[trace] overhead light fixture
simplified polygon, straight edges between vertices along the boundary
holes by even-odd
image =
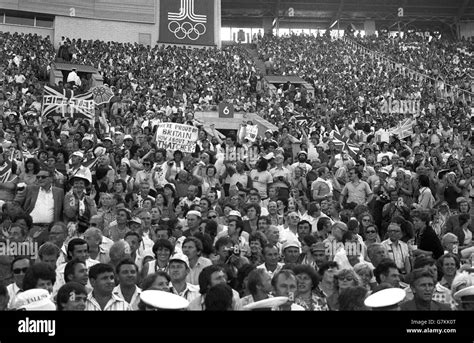
[[[331,25],[329,28],[331,28],[335,26],[338,21],[339,20],[335,20]]]

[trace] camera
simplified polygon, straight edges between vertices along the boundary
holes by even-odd
[[[240,255],[241,251],[239,245],[235,245],[232,247],[225,248],[225,251],[229,252],[234,255]]]

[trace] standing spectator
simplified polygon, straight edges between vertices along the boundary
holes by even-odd
[[[373,193],[368,184],[364,181],[360,180],[362,176],[361,172],[357,168],[353,168],[349,170],[349,176],[350,182],[345,185],[341,193],[340,200],[341,206],[346,207],[351,203],[357,205],[366,204],[370,203],[373,197]]]
[[[53,222],[57,222],[61,220],[63,212],[64,193],[62,189],[52,186],[53,176],[50,170],[42,170],[37,173],[38,185],[31,185],[26,187],[26,192],[18,194],[15,200],[21,205],[25,212],[31,215],[33,222],[33,231],[29,234],[36,237],[39,244],[45,243],[48,234],[47,230]]]

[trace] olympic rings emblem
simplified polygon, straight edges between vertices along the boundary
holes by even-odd
[[[168,25],[169,31],[174,34],[177,39],[182,40],[186,38],[190,39],[190,40],[194,41],[198,39],[206,33],[206,26],[202,23],[197,23],[193,25],[191,22],[187,22],[180,23],[176,21],[171,21]]]

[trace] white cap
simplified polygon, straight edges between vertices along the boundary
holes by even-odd
[[[300,247],[300,243],[298,241],[291,239],[290,240],[286,240],[282,245],[282,247],[281,251],[283,251],[287,248],[291,247],[295,247],[299,249]]]
[[[181,253],[175,253],[174,255],[170,257],[169,262],[170,263],[173,261],[179,261],[185,263],[185,265],[188,267],[186,268],[190,268],[189,264],[189,260],[187,256]]]
[[[201,212],[194,210],[190,210],[192,211],[188,211],[186,215],[186,217],[190,215],[194,215],[200,218],[202,217],[202,216]]]
[[[106,148],[104,147],[99,146],[94,149],[94,155],[97,157],[101,156],[106,154]]]
[[[129,167],[131,166],[130,161],[128,158],[122,158],[121,160],[121,164],[125,164]]]
[[[189,305],[189,301],[182,297],[169,292],[167,292],[156,290],[146,290],[141,293],[140,296],[141,301],[150,306],[158,309],[167,310],[179,310],[186,309]]]
[[[269,160],[273,159],[275,157],[273,152],[271,152],[262,157],[265,158],[263,159]]]
[[[379,169],[379,173],[385,173],[386,175],[390,175],[390,171],[389,170],[387,167],[383,167]]]
[[[374,293],[365,299],[364,304],[368,307],[375,308],[379,308],[393,306],[399,303],[406,297],[406,293],[403,289],[399,288],[387,288]]]
[[[123,140],[128,140],[126,139],[133,140],[133,137],[130,135],[128,134],[124,136]]]
[[[51,299],[51,297],[48,291],[44,289],[32,289],[19,293],[16,297],[13,303],[12,308],[17,310],[36,311],[55,311],[56,307],[54,303]]]
[[[474,286],[468,286],[458,291],[454,294],[454,298],[457,299],[461,299],[462,297],[469,296],[473,296],[474,294]]]
[[[76,156],[82,158],[84,158],[84,154],[80,151],[76,151],[70,156]]]
[[[134,223],[142,225],[140,224],[142,224],[142,220],[140,218],[136,217],[132,217],[129,222],[133,222]]]
[[[266,299],[251,303],[243,307],[244,310],[254,310],[268,308],[270,309],[276,307],[280,306],[288,302],[288,297],[272,297]]]
[[[241,213],[239,211],[233,210],[229,212],[228,216],[236,216],[240,218],[241,218]]]
[[[87,140],[91,141],[92,143],[93,141],[93,136],[89,134],[85,134],[83,138],[82,137],[82,141]]]

